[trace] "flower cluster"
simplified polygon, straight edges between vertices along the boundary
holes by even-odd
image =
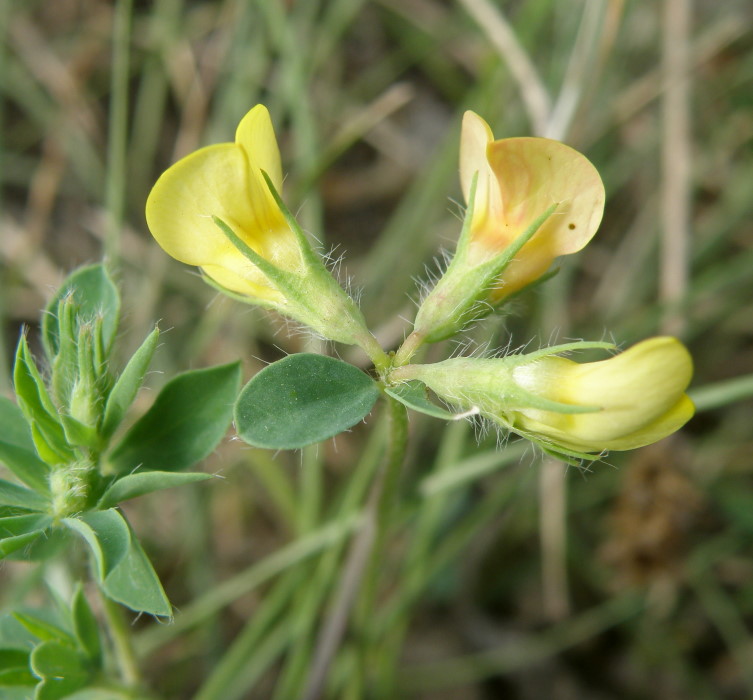
[[[419,307],[411,335],[389,358],[368,330],[360,310],[330,275],[281,199],[282,177],[279,151],[268,112],[259,104],[241,120],[234,142],[206,147],[176,163],[157,181],[147,203],[147,223],[156,240],[173,258],[200,267],[210,283],[233,296],[277,311],[305,323],[330,340],[359,345],[370,355],[385,387],[416,380],[459,409],[478,413],[509,431],[518,433],[564,459],[592,458],[605,450],[627,450],[657,441],[680,428],[693,414],[693,405],[685,393],[692,374],[692,362],[686,348],[674,338],[652,338],[606,360],[581,364],[560,356],[567,351],[614,347],[603,343],[576,343],[495,359],[460,357],[432,364],[410,364],[420,346],[454,336],[522,290],[545,277],[555,258],[581,250],[595,234],[604,211],[605,191],[597,170],[584,156],[563,143],[543,138],[512,138],[495,140],[488,124],[472,111],[464,114],[460,148],[460,181],[468,210],[452,262]]]

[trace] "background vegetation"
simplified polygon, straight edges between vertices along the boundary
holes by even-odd
[[[270,106],[287,171],[286,199],[305,227],[336,253],[383,345],[393,348],[404,335],[417,293],[414,282],[443,247],[452,248],[459,226],[457,147],[461,112],[470,107],[490,121],[498,137],[536,133],[556,136],[586,153],[603,175],[608,195],[604,223],[593,242],[546,285],[519,298],[506,318],[469,334],[468,343],[496,347],[577,338],[613,338],[624,346],[659,332],[677,333],[694,354],[699,415],[673,440],[577,469],[545,461],[526,445],[414,414],[396,527],[378,580],[375,608],[359,611],[329,680],[331,697],[363,697],[370,677],[390,677],[395,698],[744,698],[753,696],[753,434],[751,427],[753,356],[753,9],[747,0],[712,2],[682,0],[649,3],[614,0],[332,0],[154,0],[8,0],[0,5],[1,301],[0,390],[10,395],[10,360],[22,323],[37,328],[40,310],[71,268],[106,257],[117,271],[126,314],[120,347],[131,353],[157,320],[165,331],[149,384],[156,389],[177,371],[243,358],[245,379],[287,352],[326,349],[273,317],[224,299],[157,247],[144,225],[144,199],[161,170],[204,143],[230,140],[239,118],[258,101]],[[379,414],[347,434],[303,452],[273,454],[228,440],[203,466],[225,478],[126,506],[179,613],[171,627],[140,619],[133,625],[148,684],[165,698],[235,698],[298,697],[347,552],[347,534],[383,445]],[[30,577],[28,565],[5,563],[0,571],[2,603],[44,604],[44,585],[65,579],[64,567],[54,562]],[[365,637],[373,643],[367,668],[359,667],[357,650]],[[356,363],[366,361],[346,348],[329,349]],[[448,344],[430,350],[435,360],[453,351]]]

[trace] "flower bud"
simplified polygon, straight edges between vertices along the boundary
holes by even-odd
[[[693,416],[694,406],[685,392],[692,375],[692,360],[686,348],[674,337],[656,337],[637,344],[628,350],[606,360],[581,364],[557,355],[566,351],[608,346],[600,343],[577,343],[545,349],[536,353],[491,359],[455,358],[431,365],[408,365],[393,371],[392,379],[419,379],[443,399],[465,410],[473,410],[504,428],[528,438],[553,454],[583,458],[607,450],[629,450],[655,442],[676,431]]]

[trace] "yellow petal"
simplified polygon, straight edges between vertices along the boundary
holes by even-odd
[[[691,399],[684,394],[680,400],[667,413],[648,425],[633,433],[611,441],[602,448],[610,450],[628,450],[633,449],[654,443],[672,434],[684,425],[694,415],[695,407]]]
[[[558,357],[549,357],[514,369],[515,381],[524,388],[552,400],[575,406],[598,406],[601,411],[572,415],[532,409],[521,409],[519,425],[529,432],[545,435],[557,443],[577,449],[629,449],[652,442],[671,433],[689,419],[693,411],[692,403],[683,393],[689,384],[692,373],[692,359],[684,346],[674,338],[658,337],[641,342],[621,354],[603,361],[580,364]]]
[[[487,122],[474,112],[466,111],[462,120],[460,147],[460,175],[461,187],[466,203],[469,203],[471,188],[474,176],[478,173],[474,206],[473,227],[480,227],[489,217],[494,218],[499,216],[501,209],[498,187],[487,157],[487,148],[493,140],[493,134]]]
[[[213,278],[233,291],[256,296],[261,287],[276,296],[263,274],[230,243],[212,220],[212,215],[221,218],[252,248],[265,258],[274,259],[286,252],[297,262],[297,249],[294,238],[258,172],[251,174],[246,156],[242,148],[234,144],[219,144],[201,149],[174,164],[158,179],[147,200],[146,217],[152,235],[166,252],[182,262],[203,267]],[[221,280],[217,268],[224,268]],[[287,260],[286,268],[295,264]]]
[[[243,117],[236,131],[235,140],[244,150],[252,167],[266,171],[278,192],[282,193],[283,181],[280,152],[271,119],[267,108],[260,104],[254,107]]]

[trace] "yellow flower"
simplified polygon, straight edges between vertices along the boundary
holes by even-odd
[[[592,238],[601,220],[605,198],[604,186],[596,169],[583,155],[562,143],[545,138],[523,137],[494,141],[491,129],[481,117],[470,111],[463,116],[460,149],[460,180],[468,211],[455,254],[444,274],[424,300],[417,314],[413,332],[397,353],[395,365],[405,364],[421,344],[448,338],[488,313],[505,298],[541,277],[556,257],[578,251]]]
[[[175,163],[156,182],[147,200],[146,217],[150,232],[164,250],[179,261],[200,267],[212,284],[248,302],[271,308],[308,325],[327,339],[361,346],[378,366],[387,366],[386,355],[368,330],[360,310],[331,275],[280,198],[283,178],[279,150],[268,111],[263,105],[257,105],[246,114],[237,128],[234,143],[222,143],[203,148]]]
[[[534,281],[546,272],[555,258],[581,250],[592,238],[601,221],[605,199],[604,187],[597,170],[582,154],[560,142],[544,138],[526,137],[495,140],[488,124],[474,112],[468,111],[463,118],[460,149],[460,179],[465,200],[469,204],[474,175],[478,172],[469,237],[469,259],[485,260],[507,250],[552,204],[557,204],[553,214],[544,221],[532,237],[517,253],[498,279],[489,299],[493,304]]]
[[[582,458],[607,450],[629,450],[655,442],[678,430],[694,414],[694,406],[685,392],[692,375],[692,360],[686,348],[674,337],[657,337],[639,343],[628,350],[606,360],[581,364],[556,355],[570,350],[609,346],[604,343],[577,343],[545,349],[535,353],[494,359],[456,358],[430,365],[407,365],[392,372],[392,381],[419,379],[442,398],[466,411],[475,412],[561,456]]]
[[[262,301],[283,302],[285,297],[268,278],[231,243],[212,218],[220,218],[254,251],[277,267],[292,272],[301,272],[303,265],[298,242],[263,178],[262,170],[266,171],[278,192],[282,187],[282,174],[279,150],[268,111],[263,105],[257,105],[247,113],[238,126],[234,143],[222,143],[203,148],[177,162],[158,179],[147,200],[146,217],[150,231],[159,244],[169,255],[182,262],[200,267],[207,276],[226,289]]]

